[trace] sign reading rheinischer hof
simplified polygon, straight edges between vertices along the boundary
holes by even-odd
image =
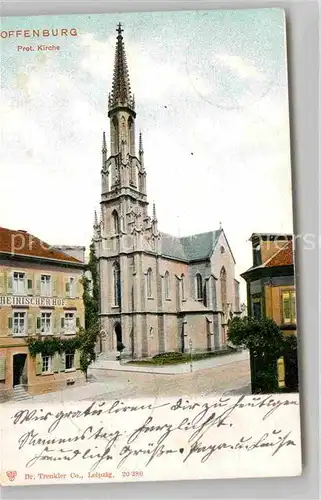
[[[15,296],[0,296],[0,306],[20,306],[51,307],[62,307],[66,305],[65,300],[60,298],[47,297]]]

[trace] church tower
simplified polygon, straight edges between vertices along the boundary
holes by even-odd
[[[149,217],[142,133],[139,133],[137,152],[135,126],[136,116],[134,95],[131,90],[129,74],[121,24],[119,23],[116,30],[117,34],[112,85],[108,98],[109,138],[109,149],[107,146],[106,133],[103,131],[102,146],[101,192],[101,221],[95,215],[94,236],[99,262],[99,268],[101,292],[101,302],[100,307],[102,327],[108,337],[104,346],[106,351],[114,353],[117,349],[117,342],[123,342],[129,354],[135,355],[135,347],[130,333],[133,329],[130,318],[137,311],[142,309],[141,299],[145,276],[142,269],[141,252],[147,252],[156,258],[160,245],[160,235],[158,230],[155,209],[153,209],[153,216]]]

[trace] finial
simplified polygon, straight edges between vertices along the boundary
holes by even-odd
[[[156,206],[154,200],[153,203],[153,219],[156,223],[157,220],[156,211]]]
[[[106,141],[106,137],[105,132],[103,132],[103,136],[102,147],[102,151],[105,152],[107,151]]]
[[[142,133],[140,130],[139,137],[139,152],[142,153],[143,151],[143,142],[142,137]]]
[[[94,214],[94,227],[98,227],[98,219],[97,212],[95,209]]]
[[[120,22],[119,22],[117,26],[116,30],[118,34],[118,36],[122,36],[122,32],[124,31],[122,28],[122,26]]]
[[[220,220],[219,225],[219,229],[222,229],[222,223]]]

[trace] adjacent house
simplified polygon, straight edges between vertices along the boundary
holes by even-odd
[[[26,231],[9,229],[0,227],[0,393],[8,398],[20,391],[27,390],[31,395],[57,390],[69,384],[76,384],[83,380],[79,364],[79,355],[77,351],[43,355],[38,353],[36,357],[31,357],[26,341],[29,336],[41,339],[60,338],[73,338],[78,327],[84,325],[84,310],[81,281],[84,265],[80,260],[49,245]]]
[[[251,236],[253,259],[253,266],[241,275],[245,280],[247,284],[247,293],[248,315],[255,318],[259,319],[264,316],[273,319],[280,328],[284,335],[297,335],[296,316],[296,296],[294,266],[293,243],[292,235],[268,234],[255,233]],[[279,363],[279,378],[280,384],[282,387],[284,372],[282,358]]]

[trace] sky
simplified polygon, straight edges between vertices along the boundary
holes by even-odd
[[[93,214],[95,209],[99,212],[102,131],[109,137],[109,120],[107,116],[108,93],[111,89],[117,22],[122,22],[131,84],[136,103],[136,131],[143,133],[148,197],[151,209],[155,201],[160,231],[182,236],[218,229],[221,222],[236,261],[236,278],[252,264],[251,244],[248,240],[252,232],[293,233],[288,98],[284,13],[280,8],[230,11],[205,11],[21,17],[2,18],[0,31],[23,29],[77,28],[78,37],[31,39],[0,39],[1,77],[0,112],[2,117],[0,129],[1,169],[0,200],[1,226],[13,229],[23,229],[52,244],[89,245],[92,235]],[[37,45],[41,43],[60,45],[60,51],[17,52],[17,45]],[[241,299],[245,301],[245,284],[241,277]]]

